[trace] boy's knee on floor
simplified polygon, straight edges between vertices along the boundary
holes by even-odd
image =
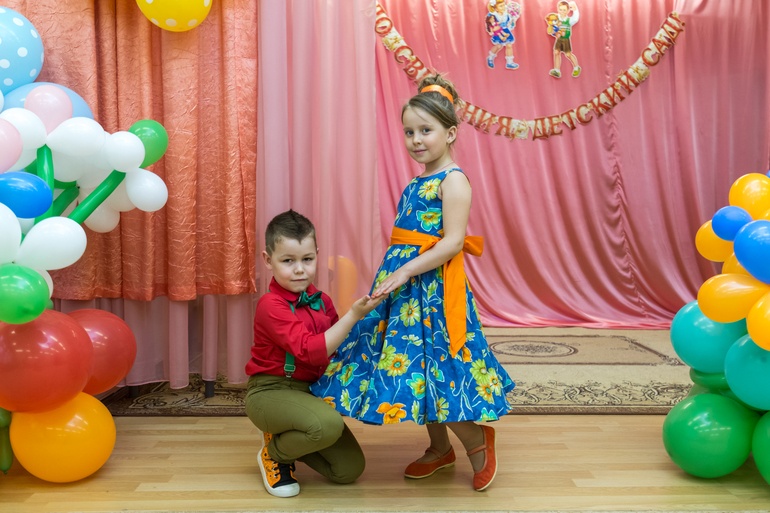
[[[355,482],[362,474],[365,468],[365,458],[363,453],[355,453],[349,455],[343,467],[333,469],[333,473],[330,479],[337,484],[349,484]]]

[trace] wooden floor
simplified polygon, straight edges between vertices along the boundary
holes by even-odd
[[[242,511],[361,511],[713,511],[770,510],[770,490],[751,461],[729,476],[709,481],[686,475],[671,462],[662,446],[661,429],[664,416],[533,416],[511,415],[496,424],[500,465],[496,480],[486,492],[474,492],[471,487],[471,467],[458,442],[453,438],[458,455],[457,465],[422,481],[402,478],[403,466],[423,452],[427,438],[423,428],[410,423],[379,427],[350,422],[367,455],[367,471],[354,485],[332,485],[300,463],[296,474],[302,488],[300,495],[289,499],[274,498],[263,490],[257,464],[257,432],[246,417],[191,418],[187,417],[116,417],[117,443],[108,462],[96,474],[75,483],[53,484],[34,478],[16,462],[7,475],[0,475],[0,511],[10,513],[121,511],[207,512]]]

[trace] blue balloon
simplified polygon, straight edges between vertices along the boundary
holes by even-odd
[[[93,112],[83,98],[69,88],[55,83],[45,82],[34,82],[15,89],[5,95],[5,103],[2,110],[6,110],[12,108],[24,108],[24,102],[28,93],[33,89],[41,85],[49,85],[54,86],[64,91],[72,101],[73,111],[72,117],[86,117],[94,120]]]
[[[712,228],[717,236],[724,240],[733,241],[737,233],[743,226],[752,221],[751,215],[743,208],[735,206],[727,206],[718,210],[714,215],[712,219]]]
[[[759,410],[770,411],[770,352],[756,345],[747,334],[739,340],[729,349],[725,358],[725,375],[729,386],[734,395],[744,403]]]
[[[681,308],[677,313],[672,321],[670,332],[670,338],[675,352],[683,362],[701,373],[710,374],[720,374],[724,372],[724,360],[727,352],[733,344],[747,333],[746,319],[731,323],[721,323],[711,320],[702,313],[696,300]]]
[[[41,71],[44,59],[43,43],[39,33],[27,18],[12,9],[0,6],[0,68],[0,90],[4,95],[16,88],[32,82],[37,78]]]
[[[737,260],[753,277],[762,282],[770,284],[770,221],[766,220],[756,220],[747,224],[739,230],[735,237],[734,244],[734,252]]]
[[[33,218],[45,213],[52,204],[53,194],[47,183],[39,177],[23,171],[12,171],[0,174],[0,203],[5,204],[18,218]]]

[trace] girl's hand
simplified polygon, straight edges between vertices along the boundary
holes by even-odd
[[[351,309],[358,318],[362,318],[377,307],[385,298],[387,296],[381,296],[377,298],[373,298],[368,295],[362,297],[357,300],[351,305]]]
[[[372,298],[377,298],[382,296],[386,296],[406,283],[411,277],[408,273],[404,272],[403,268],[397,270],[384,279],[376,289],[372,292]]]

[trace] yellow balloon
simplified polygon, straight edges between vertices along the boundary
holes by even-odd
[[[712,222],[710,219],[700,227],[696,234],[695,239],[696,248],[700,255],[708,260],[716,262],[724,262],[733,252],[733,245],[732,241],[727,241],[718,237],[712,227]]]
[[[75,398],[52,410],[40,412],[14,412],[10,428],[10,439],[14,455],[19,463],[31,474],[45,481],[61,483],[77,481],[94,473],[104,465],[110,456],[116,440],[116,429],[114,421],[108,409],[97,399],[90,395],[81,392]]]
[[[747,319],[747,328],[751,339],[760,347],[766,350],[770,351],[770,292],[761,297],[750,310]]]
[[[202,23],[210,11],[212,0],[136,0],[137,4],[144,15],[154,24],[163,29],[175,32],[188,31]]]
[[[765,284],[748,275],[738,274],[720,274],[706,280],[698,290],[697,301],[699,307],[705,316],[714,321],[724,323],[736,322],[747,317],[752,306],[763,296],[770,291],[770,285]]]
[[[753,219],[761,219],[764,214],[770,209],[770,177],[759,173],[752,173],[741,176],[734,182],[729,191],[729,204],[743,208],[750,214]]]
[[[722,274],[743,274],[749,276],[751,276],[749,272],[741,265],[734,253],[732,253],[724,262],[722,266]]]

